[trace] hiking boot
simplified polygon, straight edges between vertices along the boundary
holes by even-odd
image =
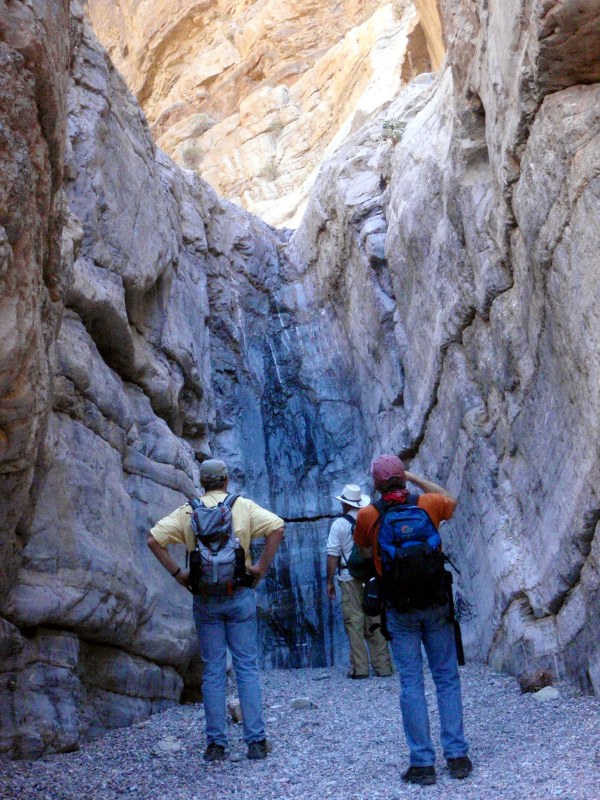
[[[432,785],[436,783],[436,775],[434,766],[411,766],[401,775],[401,779],[405,782],[420,785]]]
[[[464,756],[460,757],[447,759],[447,765],[451,778],[456,779],[463,779],[467,777],[472,770],[473,766],[468,756]]]
[[[369,675],[367,674],[359,674],[354,671],[355,670],[349,670],[346,676],[347,678],[356,679],[364,679],[369,677]]]
[[[266,739],[249,743],[248,747],[247,758],[251,760],[255,760],[266,759],[268,751],[267,743]]]
[[[222,761],[226,759],[225,747],[224,746],[214,742],[210,742],[207,746],[204,753],[204,759],[209,762]]]

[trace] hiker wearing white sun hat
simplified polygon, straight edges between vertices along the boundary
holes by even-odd
[[[327,593],[331,600],[336,598],[334,578],[338,579],[340,587],[343,620],[350,647],[350,667],[348,678],[369,678],[369,657],[376,676],[385,677],[392,674],[392,663],[387,644],[378,627],[374,629],[378,622],[378,618],[368,617],[363,613],[362,604],[364,589],[364,581],[362,576],[353,575],[348,568],[348,562],[354,547],[353,535],[358,510],[370,504],[370,497],[362,493],[360,487],[354,484],[347,484],[339,495],[334,496],[342,505],[342,515],[335,520],[331,527],[327,543]]]
[[[344,487],[341,495],[335,496],[335,499],[346,505],[350,506],[357,509],[364,507],[370,503],[370,496],[361,493],[360,486],[349,484]]]

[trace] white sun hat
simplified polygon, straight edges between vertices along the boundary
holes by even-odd
[[[349,484],[345,486],[340,496],[334,496],[336,500],[356,508],[361,508],[368,505],[370,502],[370,498],[368,495],[362,494],[358,485]]]

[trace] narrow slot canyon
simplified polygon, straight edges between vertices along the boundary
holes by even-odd
[[[507,676],[544,668],[582,695],[600,695],[600,261],[600,7],[590,0],[508,0],[503,4],[454,0],[195,2],[111,0],[0,0],[0,754],[12,760],[71,752],[111,729],[139,725],[156,713],[183,714],[177,703],[197,696],[202,668],[188,594],[178,588],[145,546],[148,532],[157,521],[198,494],[200,464],[212,457],[227,462],[232,489],[284,518],[287,534],[257,594],[261,670],[289,670],[297,694],[303,674],[346,667],[349,652],[339,602],[326,596],[326,543],[343,485],[355,483],[372,495],[369,464],[379,453],[397,453],[411,470],[443,485],[459,500],[453,517],[441,530],[445,550],[459,570],[454,585],[463,605],[462,634],[469,663],[505,674],[483,678],[505,693]],[[281,678],[272,675],[269,692],[280,703]]]

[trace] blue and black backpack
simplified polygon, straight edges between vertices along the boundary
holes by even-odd
[[[404,503],[387,503],[381,500],[373,504],[380,513],[378,544],[382,567],[382,596],[392,607],[401,612],[447,604],[451,577],[445,568],[446,559],[441,549],[441,537],[427,512],[417,506],[418,495],[410,495]]]

